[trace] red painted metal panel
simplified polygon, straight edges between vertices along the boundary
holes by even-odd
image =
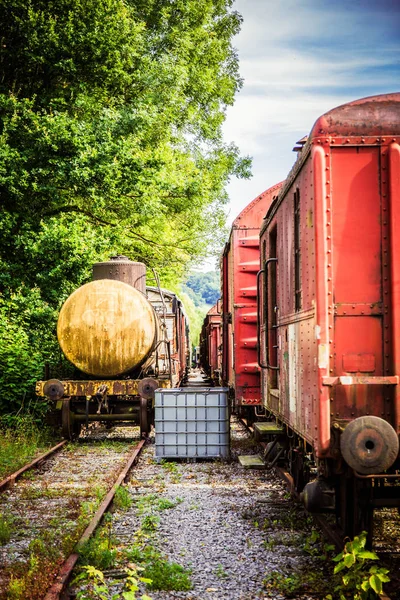
[[[317,121],[277,200],[269,211],[260,234],[260,244],[263,249],[261,267],[272,257],[278,258],[276,275],[270,274],[274,281],[266,286],[260,277],[261,299],[260,313],[261,363],[272,362],[266,351],[266,342],[272,339],[273,287],[276,286],[278,370],[262,368],[263,404],[291,428],[313,444],[319,458],[331,457],[331,432],[334,425],[342,426],[358,416],[373,415],[383,418],[400,430],[400,184],[400,121],[399,117],[400,93],[355,102],[330,112]],[[300,198],[300,217],[296,216],[296,201]],[[301,289],[296,288],[300,273]],[[269,306],[267,324],[265,306]]]
[[[257,361],[257,323],[256,319],[257,301],[257,293],[256,278],[260,263],[259,230],[263,219],[274,197],[278,194],[281,184],[278,184],[254,199],[240,214],[234,221],[229,241],[225,248],[222,260],[223,312],[223,382],[234,390],[236,403],[252,405],[261,403],[260,392],[260,368]]]
[[[331,158],[331,175],[334,182],[334,201],[332,209],[333,237],[333,255],[334,297],[335,304],[346,303],[375,303],[381,300],[381,206],[379,190],[379,148],[366,147],[356,149],[352,148],[333,148]]]
[[[400,374],[400,147],[399,143],[391,143],[389,147],[389,187],[390,209],[390,254],[391,276],[391,291],[392,325],[393,333],[392,337],[393,367],[393,373]],[[394,413],[394,423],[396,431],[400,432],[400,386],[398,385],[395,392]]]
[[[334,334],[334,374],[339,376],[351,373],[368,373],[372,375],[383,375],[383,312],[369,310],[382,303],[382,242],[380,182],[380,152],[378,147],[351,148],[334,148],[331,153],[332,177],[335,182],[334,195],[332,205],[332,252],[335,311]],[[336,419],[349,419],[368,414],[385,417],[383,387],[358,385],[353,387],[339,386],[334,389],[332,411]],[[337,311],[343,305],[358,306],[359,312]],[[360,357],[355,362],[354,356]]]

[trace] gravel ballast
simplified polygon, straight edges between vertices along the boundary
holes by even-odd
[[[129,510],[113,513],[113,536],[116,546],[127,548],[134,543],[144,517],[149,514],[157,515],[158,524],[150,535],[148,543],[157,548],[168,561],[177,563],[189,570],[192,589],[188,591],[145,590],[142,586],[141,593],[145,592],[154,600],[184,599],[191,600],[249,600],[259,598],[281,598],[286,597],[267,583],[281,578],[309,579],[308,574],[313,571],[319,579],[323,580],[321,560],[312,556],[303,549],[305,541],[311,534],[311,520],[300,505],[294,503],[277,475],[270,471],[244,469],[237,461],[238,452],[250,454],[254,451],[248,433],[239,422],[232,425],[232,459],[228,461],[162,461],[158,463],[154,458],[154,442],[145,449],[127,487],[134,501]],[[174,507],[167,510],[140,510],[141,501],[151,496],[174,501]],[[298,584],[297,598],[308,598],[310,584]],[[122,588],[116,585],[114,592]]]

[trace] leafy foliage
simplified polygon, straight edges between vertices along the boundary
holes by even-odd
[[[200,260],[211,248],[220,246],[224,231],[225,185],[232,174],[246,177],[249,173],[249,160],[240,156],[237,147],[223,143],[221,129],[227,105],[232,104],[240,83],[237,55],[230,42],[240,28],[241,18],[232,8],[233,0],[86,0],[3,0],[0,15],[1,42],[0,47],[0,327],[6,341],[1,351],[0,410],[16,408],[42,371],[45,361],[58,364],[58,351],[54,333],[57,310],[70,292],[90,277],[90,264],[120,252],[159,270],[164,287],[177,283],[190,264]]]
[[[193,300],[196,305],[199,306],[204,303],[213,306],[221,296],[220,287],[220,273],[215,271],[210,271],[205,273],[199,272],[190,275],[183,287],[183,288]]]
[[[364,531],[352,541],[347,542],[343,551],[332,560],[337,563],[334,570],[334,574],[341,573],[342,583],[334,589],[339,595],[340,600],[352,599],[357,600],[373,600],[379,597],[383,590],[382,584],[390,580],[387,569],[376,565],[371,565],[371,561],[375,561],[380,560],[376,553],[366,549],[367,533]],[[333,597],[329,595],[325,598],[328,600]]]

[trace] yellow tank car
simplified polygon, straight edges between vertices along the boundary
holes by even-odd
[[[97,377],[115,377],[125,374],[142,364],[154,347],[157,336],[157,325],[154,309],[142,293],[127,283],[115,280],[104,279],[90,282],[76,290],[63,305],[58,320],[57,335],[60,346],[67,359],[84,373]]]

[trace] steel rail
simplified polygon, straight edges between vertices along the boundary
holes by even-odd
[[[33,468],[50,456],[55,453],[68,443],[68,441],[64,440],[52,448],[21,468],[17,471],[8,476],[0,482],[0,492],[4,491],[9,487],[13,485],[18,478],[22,476],[25,472]]]
[[[126,478],[137,457],[143,448],[146,440],[142,439],[129,456],[125,465],[113,486],[104,499],[75,547],[74,552],[63,562],[54,582],[45,595],[43,600],[59,600],[69,580],[73,570],[79,558],[79,547],[90,538],[101,521],[105,513],[110,506],[117,490]]]

